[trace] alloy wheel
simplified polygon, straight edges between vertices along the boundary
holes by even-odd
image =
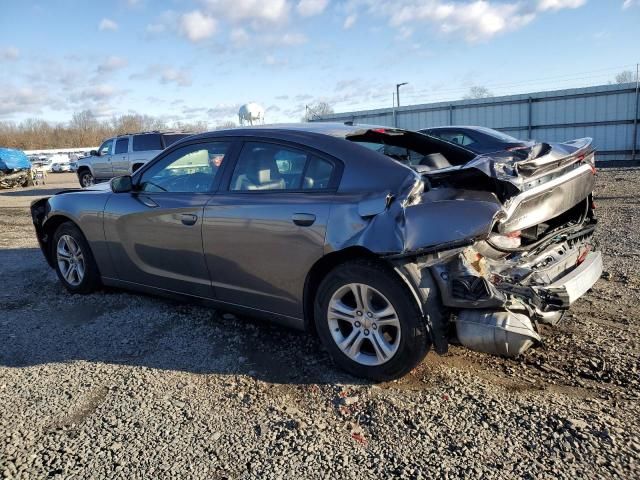
[[[81,179],[81,183],[83,187],[87,187],[93,185],[94,181],[92,176],[90,173],[86,173],[82,175]]]
[[[335,291],[329,302],[327,319],[332,337],[339,349],[351,359],[360,364],[368,366],[375,366],[383,364],[390,360],[398,350],[401,337],[401,327],[397,312],[389,300],[377,290],[368,285],[360,283],[351,283],[341,287]]]
[[[56,256],[59,269],[62,276],[68,284],[75,287],[81,284],[84,278],[86,267],[84,255],[77,241],[71,235],[62,235],[58,241],[56,249]]]

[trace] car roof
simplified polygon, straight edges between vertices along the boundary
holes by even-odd
[[[397,129],[367,125],[349,125],[331,122],[311,122],[307,123],[264,125],[219,130],[193,135],[174,143],[172,147],[188,142],[226,137],[246,137],[258,139],[262,138],[294,143],[323,152],[342,161],[344,168],[340,187],[340,191],[362,190],[385,191],[394,190],[402,184],[408,176],[416,176],[413,170],[384,155],[345,139],[349,136],[363,134],[372,129],[382,128],[388,131],[406,132]]]

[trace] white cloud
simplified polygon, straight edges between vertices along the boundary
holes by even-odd
[[[320,14],[324,11],[328,4],[330,0],[300,0],[296,8],[299,14],[304,17],[308,17]]]
[[[568,8],[578,8],[582,6],[586,3],[586,0],[539,0],[538,4],[538,8],[540,11],[553,10],[558,10]]]
[[[640,6],[640,0],[624,0],[622,8],[625,9],[627,9],[634,6]]]
[[[19,49],[13,46],[9,46],[4,48],[0,49],[0,60],[17,60],[20,54]]]
[[[250,37],[246,30],[242,28],[235,28],[231,30],[229,37],[233,44],[237,46],[243,46],[249,43]]]
[[[114,21],[110,19],[106,18],[103,18],[100,22],[98,27],[100,31],[107,31],[105,30],[116,31],[118,28],[118,24]]]
[[[179,86],[190,86],[192,82],[190,73],[186,70],[182,69],[177,69],[169,67],[164,69],[161,73],[160,78],[160,82],[163,84],[174,83]]]
[[[274,45],[291,46],[295,46],[304,44],[308,41],[307,37],[303,34],[299,33],[286,33],[284,34],[270,37],[270,43]]]
[[[99,85],[91,86],[81,92],[80,97],[88,98],[95,101],[106,100],[113,97],[118,93],[114,87],[108,84],[97,84]]]
[[[203,0],[203,2],[211,13],[232,21],[254,20],[272,23],[276,23],[283,22],[287,20],[290,8],[290,3],[286,0]]]
[[[150,34],[156,34],[164,32],[166,30],[166,26],[164,24],[160,23],[154,23],[152,24],[148,24],[146,27],[146,32]]]
[[[142,72],[131,74],[129,77],[130,80],[145,80],[157,78],[160,83],[165,84],[173,83],[178,86],[184,87],[192,84],[191,74],[189,70],[185,68],[177,68],[162,64],[154,64],[149,66]]]
[[[355,14],[349,14],[345,19],[343,26],[344,29],[349,29],[356,23],[357,19],[357,15]]]
[[[549,10],[558,10],[566,8],[577,8],[585,4],[587,0],[537,0],[523,1],[469,0],[454,2],[443,0],[397,0],[390,2],[383,0],[350,0],[347,4],[347,12],[365,12],[371,15],[387,19],[390,25],[397,28],[403,28],[412,24],[427,23],[437,30],[444,34],[461,36],[469,42],[488,40],[496,35],[519,29],[533,21],[539,13]]]
[[[18,88],[10,85],[0,85],[0,117],[26,113],[41,113],[43,107],[49,103],[49,97],[45,89],[40,90],[30,87],[22,87]]]
[[[198,42],[206,39],[212,36],[216,31],[217,27],[217,23],[215,19],[209,15],[205,14],[198,10],[194,10],[181,16],[180,21],[180,32],[192,42]]]
[[[116,56],[110,56],[104,61],[98,65],[97,70],[98,73],[106,73],[121,69],[128,65],[128,61],[124,58]]]

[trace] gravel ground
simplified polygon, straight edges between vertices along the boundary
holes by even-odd
[[[545,330],[545,345],[516,360],[499,359],[453,346],[445,357],[430,353],[419,367],[399,381],[375,385],[350,377],[334,368],[316,338],[259,321],[165,300],[111,290],[84,297],[67,295],[39,252],[28,212],[28,202],[53,188],[77,186],[73,175],[50,175],[48,185],[34,190],[0,191],[0,472],[7,478],[348,478],[614,478],[637,478],[640,474],[639,330],[640,280],[635,262],[640,258],[640,169],[612,169],[599,172],[597,202],[601,225],[597,236],[605,253],[605,274],[592,291],[574,306],[563,325]]]

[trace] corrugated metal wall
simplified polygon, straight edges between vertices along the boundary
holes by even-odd
[[[352,121],[356,123],[398,127],[413,130],[434,126],[457,125],[478,125],[497,129],[521,139],[532,139],[549,142],[560,142],[583,137],[592,137],[599,152],[599,160],[631,160],[635,150],[636,159],[640,160],[640,135],[636,135],[636,146],[633,145],[634,131],[638,131],[637,106],[638,98],[635,84],[611,85],[470,100],[414,105],[400,107],[395,113],[393,108],[333,114],[314,121]]]

